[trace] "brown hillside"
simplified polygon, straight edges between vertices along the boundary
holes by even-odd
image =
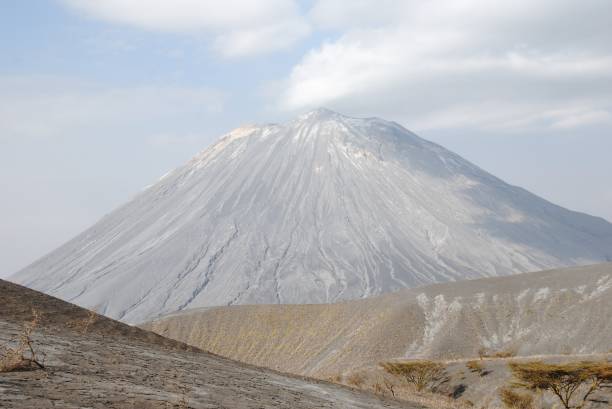
[[[62,301],[5,281],[0,280],[0,344],[14,345],[14,341],[23,330],[23,325],[31,320],[33,308],[42,313],[39,326],[35,328],[32,337],[34,347],[44,359],[45,370],[24,370],[0,373],[0,407],[29,409],[60,408],[344,408],[396,408],[417,406],[395,401],[384,401],[375,396],[324,382],[289,376],[212,355],[141,329],[133,327],[99,316],[91,316],[88,311]]]

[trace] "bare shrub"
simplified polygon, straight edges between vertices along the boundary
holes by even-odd
[[[612,386],[612,363],[604,362],[577,362],[562,364],[549,364],[537,361],[522,363],[509,363],[510,368],[516,380],[515,385],[532,390],[540,390],[550,392],[558,398],[565,409],[583,409],[592,393],[604,386]]]
[[[68,327],[73,329],[82,335],[86,334],[89,330],[91,326],[98,320],[99,315],[95,312],[91,310],[87,310],[87,316],[83,318],[75,319],[68,323]]]
[[[416,361],[396,362],[391,362],[383,363],[382,366],[388,373],[402,377],[404,379],[410,384],[414,385],[417,391],[421,391],[428,387],[433,388],[443,381],[445,378],[445,371],[444,367],[441,363],[425,360],[414,360]]]
[[[385,390],[380,382],[375,382],[373,385],[373,389],[375,394],[381,395],[384,396],[385,394]]]
[[[91,325],[95,323],[96,322],[98,318],[98,314],[95,312],[89,309],[87,317],[81,320],[79,320],[74,323],[74,327],[79,333],[83,335],[87,333]]]
[[[393,397],[395,397],[395,386],[394,382],[386,377],[383,376],[383,384],[388,391],[390,392]]]
[[[37,327],[41,319],[41,315],[39,311],[32,309],[32,319],[24,325],[22,330],[15,342],[16,346],[12,347],[8,345],[4,345],[0,346],[0,372],[6,372],[39,369],[45,369],[44,362],[44,354],[40,359],[32,338],[32,334]]]
[[[534,405],[533,398],[531,395],[525,394],[521,394],[517,392],[510,388],[502,388],[499,393],[502,402],[506,408],[511,409],[533,409]]]
[[[481,374],[484,372],[484,368],[482,364],[475,360],[470,361],[466,362],[466,366],[471,372]]]
[[[354,373],[350,375],[349,375],[347,379],[347,384],[354,386],[357,388],[362,388],[360,387],[364,384],[365,380],[364,376],[358,373]]]
[[[372,384],[372,388],[375,393],[382,396],[386,396],[388,394],[395,397],[395,388],[396,386],[393,381],[383,374],[382,376],[378,377],[377,381]]]

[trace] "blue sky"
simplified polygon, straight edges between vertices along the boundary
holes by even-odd
[[[612,43],[612,2],[560,0],[490,2],[478,0],[437,1],[360,0],[356,1],[227,0],[222,2],[189,0],[10,0],[0,3],[0,252],[0,276],[8,275],[64,242],[232,128],[251,122],[281,122],[314,107],[325,106],[348,115],[381,117],[399,122],[424,137],[446,146],[506,181],[524,187],[562,206],[612,219]]]

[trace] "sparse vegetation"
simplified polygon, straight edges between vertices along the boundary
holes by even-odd
[[[97,321],[99,317],[97,313],[91,310],[87,310],[87,315],[83,318],[75,319],[68,323],[68,327],[69,327],[79,333],[79,334],[84,335],[89,332],[90,327]]]
[[[387,390],[391,393],[391,394],[395,399],[395,385],[393,381],[383,376],[383,384]]]
[[[40,369],[45,369],[44,362],[44,354],[39,353],[35,347],[32,338],[32,334],[39,324],[41,315],[39,311],[32,309],[32,319],[24,325],[22,330],[15,342],[16,346],[4,345],[0,346],[0,372],[7,372]]]
[[[508,358],[516,356],[516,351],[510,348],[499,351],[491,351],[485,347],[481,347],[478,351],[478,355],[481,360],[485,358]]]
[[[373,385],[374,393],[380,395],[384,396],[385,395],[385,391],[383,387],[380,382],[375,382]]]
[[[612,364],[607,362],[577,362],[562,364],[549,364],[539,361],[534,361],[523,363],[509,363],[513,375],[516,379],[515,385],[532,390],[548,391],[558,398],[565,409],[582,409],[586,404],[590,396],[597,390],[604,386],[612,386]]]
[[[491,357],[496,358],[508,358],[516,356],[516,351],[512,349],[509,349],[500,351],[494,353]]]
[[[391,374],[396,375],[402,378],[408,383],[413,385],[418,391],[422,391],[426,388],[433,389],[445,379],[445,371],[444,367],[441,363],[425,360],[414,360],[416,361],[396,362],[389,362],[381,364],[384,370]]]
[[[467,368],[473,373],[477,373],[481,375],[484,373],[484,366],[479,362],[475,360],[474,360],[466,362],[466,364]]]
[[[81,320],[79,320],[74,323],[74,327],[79,333],[83,335],[87,333],[91,325],[95,323],[96,322],[98,318],[98,314],[95,312],[89,309],[88,313],[87,317],[86,317]]]
[[[506,408],[511,409],[533,409],[534,407],[533,396],[527,394],[523,394],[519,393],[512,389],[507,387],[501,389],[499,393],[502,402]]]
[[[347,384],[351,385],[357,388],[361,388],[362,387],[365,381],[365,377],[361,374],[357,373],[352,373],[354,374],[349,375],[347,379]]]
[[[395,389],[396,385],[392,380],[383,375],[377,381],[372,384],[372,388],[375,393],[379,395],[385,396],[388,394],[395,397]]]
[[[341,383],[342,381],[342,376],[341,374],[337,374],[333,376],[330,376],[328,379],[329,382],[336,383]]]

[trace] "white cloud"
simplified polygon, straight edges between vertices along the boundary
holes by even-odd
[[[0,140],[12,138],[44,138],[79,133],[84,136],[102,130],[112,131],[122,129],[125,135],[132,129],[142,129],[150,127],[153,122],[159,126],[166,124],[176,127],[187,119],[218,112],[222,109],[225,98],[224,94],[218,91],[205,88],[160,86],[152,86],[117,88],[108,88],[93,84],[52,77],[0,77],[0,89],[4,89],[0,96]]]
[[[612,116],[608,111],[599,109],[588,102],[586,103],[562,102],[543,102],[487,100],[476,104],[460,104],[429,113],[424,113],[412,119],[411,126],[418,130],[468,128],[478,128],[483,130],[500,131],[518,131],[523,132],[540,128],[548,128],[561,130],[611,122]]]
[[[318,27],[326,29],[341,28],[343,29],[368,26],[373,27],[390,23],[398,19],[398,10],[404,10],[414,4],[409,0],[352,0],[348,8],[346,0],[327,0],[325,1],[317,1],[309,13],[311,18]]]
[[[294,0],[226,0],[220,1],[182,0],[62,0],[66,5],[89,16],[110,22],[123,24],[149,30],[193,34],[212,34],[215,49],[222,54],[232,57],[249,55],[268,52],[286,48],[305,36],[311,31],[306,21],[300,14],[297,4]]]
[[[557,121],[552,124],[553,127],[558,128],[573,128],[587,125],[591,125],[612,122],[612,116],[609,111],[601,110],[581,110],[576,112],[562,112],[561,115],[557,115]]]
[[[338,0],[319,0],[309,13],[316,26],[339,31],[340,36],[307,53],[283,82],[278,104],[286,110],[299,110],[324,105],[355,114],[380,115],[401,119],[416,129],[459,126],[504,129],[533,127],[568,128],[609,120],[612,109],[612,33],[612,5],[609,1],[547,0],[536,2],[525,0],[494,2],[482,0],[431,1],[357,0],[349,6]]]
[[[286,21],[280,21],[263,26],[231,31],[226,34],[221,34],[216,37],[215,42],[215,49],[221,53],[229,57],[239,57],[244,55],[265,53],[266,51],[284,49],[292,45],[309,32],[309,28],[304,22],[294,19]]]

